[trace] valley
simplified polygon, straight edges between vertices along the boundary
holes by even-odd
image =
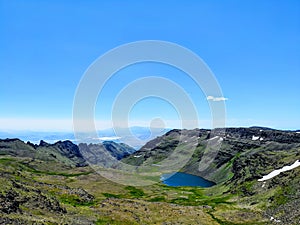
[[[173,187],[163,184],[159,179],[165,170],[160,168],[151,172],[140,179],[150,179],[156,183],[146,186],[124,185],[112,182],[98,174],[88,162],[78,146],[69,141],[60,141],[54,144],[49,144],[42,141],[38,144],[25,143],[18,139],[0,139],[0,191],[0,224],[7,224],[299,224],[300,213],[297,207],[300,203],[299,185],[300,181],[300,166],[263,181],[257,181],[274,170],[293,164],[300,156],[300,134],[292,131],[281,131],[254,127],[252,128],[228,128],[224,134],[217,130],[212,131],[203,129],[187,130],[172,130],[163,135],[152,140],[146,144],[138,151],[132,150],[129,146],[108,142],[101,144],[86,145],[99,154],[109,154],[121,161],[136,166],[158,164],[168,157],[179,144],[183,154],[187,150],[190,143],[197,137],[197,145],[191,157],[180,172],[200,176],[217,184],[207,188],[186,186],[180,187]],[[203,170],[199,171],[199,164],[205,152],[208,141],[217,141],[222,137],[223,141],[211,164]],[[178,140],[180,136],[184,141]]]

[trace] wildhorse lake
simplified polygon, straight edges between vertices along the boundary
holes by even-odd
[[[193,186],[206,187],[210,187],[216,184],[216,183],[213,182],[205,179],[201,177],[185,173],[181,172],[177,172],[173,173],[163,174],[161,177],[161,181],[165,184],[169,186],[177,187],[180,186]]]

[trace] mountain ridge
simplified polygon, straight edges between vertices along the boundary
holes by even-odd
[[[264,176],[276,170],[292,164],[300,157],[300,134],[294,131],[283,131],[258,127],[249,128],[203,129],[186,130],[174,129],[150,141],[137,151],[119,143],[109,142],[98,144],[82,144],[90,153],[105,154],[137,167],[141,165],[157,165],[166,158],[178,147],[187,152],[190,147],[189,142],[197,144],[189,161],[184,165],[180,171],[206,178],[217,183],[214,187],[204,189],[197,187],[167,187],[159,182],[150,187],[137,187],[120,185],[104,179],[89,167],[80,146],[68,141],[59,141],[53,144],[42,141],[38,144],[26,143],[18,139],[8,139],[0,140],[0,186],[2,191],[0,195],[0,223],[27,224],[44,224],[41,219],[47,223],[66,224],[115,224],[116,219],[122,225],[125,217],[129,224],[151,224],[160,218],[171,223],[175,223],[174,207],[180,208],[182,224],[275,224],[279,222],[283,224],[300,224],[300,213],[298,209],[300,202],[300,167],[281,173],[276,176],[264,181],[258,181]],[[206,152],[209,144],[216,147],[218,143],[222,143],[219,150],[209,165],[203,170],[199,171],[199,165]],[[157,210],[162,210],[162,206],[168,212],[164,218],[164,213],[155,214]]]
[[[225,163],[229,163],[238,154],[246,154],[245,152],[253,150],[260,148],[264,148],[266,150],[270,149],[273,151],[279,150],[283,148],[290,149],[300,147],[300,135],[299,133],[269,129],[262,130],[261,127],[253,127],[249,128],[229,128],[223,129],[219,128],[212,130],[207,129],[181,130],[175,129],[168,132],[162,136],[152,140],[142,147],[142,148],[131,155],[123,159],[124,162],[134,165],[141,165],[149,161],[148,165],[162,158],[161,155],[170,155],[172,151],[176,148],[178,144],[185,145],[185,143],[180,143],[179,138],[182,134],[186,141],[189,137],[198,136],[198,144],[195,150],[195,152],[192,158],[183,169],[183,172],[187,172],[192,174],[201,176],[207,179],[212,179],[212,181],[216,182],[217,177],[208,176],[211,174],[210,169],[216,170],[223,166]],[[223,142],[214,160],[213,164],[215,164],[213,168],[209,168],[203,172],[199,172],[197,167],[208,143],[208,142],[214,138],[218,138]],[[159,151],[159,156],[155,153]],[[187,132],[184,134],[181,132]],[[136,156],[140,156],[137,159]]]
[[[28,141],[26,143],[18,138],[14,138],[10,139],[8,138],[6,139],[0,139],[0,154],[3,155],[7,154],[8,155],[23,157],[29,157],[34,159],[38,159],[54,161],[60,161],[70,166],[81,167],[88,166],[88,163],[80,150],[80,146],[84,145],[89,146],[93,146],[98,151],[102,152],[106,151],[114,157],[120,159],[136,151],[135,149],[123,143],[117,143],[110,141],[104,141],[103,143],[95,144],[89,144],[89,145],[81,143],[77,145],[72,142],[68,140],[62,141],[58,141],[52,144],[46,142],[41,139],[39,144],[34,144]]]

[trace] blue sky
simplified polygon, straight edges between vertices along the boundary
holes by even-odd
[[[300,70],[300,2],[295,1],[123,1],[45,0],[41,1],[25,0],[0,0],[0,77],[0,129],[55,130],[71,130],[73,100],[79,81],[90,64],[100,56],[109,50],[125,43],[142,40],[162,40],[176,43],[190,49],[201,57],[214,73],[226,98],[227,126],[248,126],[255,125],[268,126],[281,129],[300,129],[300,102],[299,98]],[[199,112],[199,119],[203,121],[203,126],[209,126],[210,113],[205,95],[193,83],[190,79],[181,72],[164,65],[152,65],[148,63],[127,68],[114,76],[100,94],[95,112],[96,120],[102,121],[99,128],[105,128],[109,126],[111,106],[115,97],[125,85],[143,76],[163,76],[177,83],[188,92]],[[154,117],[170,121],[167,126],[177,126],[178,114],[170,104],[158,99],[144,99],[131,110],[129,117],[133,125],[147,125]]]

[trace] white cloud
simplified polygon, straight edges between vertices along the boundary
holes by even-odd
[[[96,140],[106,141],[110,141],[117,140],[121,139],[121,137],[116,136],[112,136],[110,137],[106,137],[92,138]]]
[[[219,101],[224,101],[228,100],[228,98],[222,97],[207,96],[207,100],[216,101],[216,102]]]

